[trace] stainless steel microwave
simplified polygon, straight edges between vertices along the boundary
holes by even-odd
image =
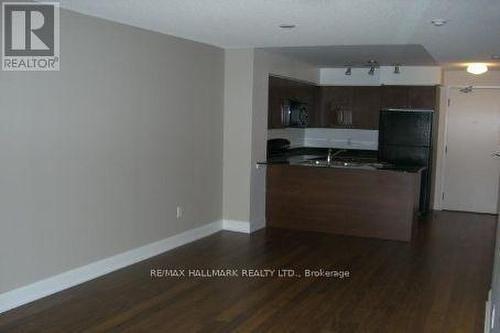
[[[284,121],[284,126],[286,127],[303,128],[309,126],[309,114],[308,105],[304,103],[294,100],[288,99],[283,102],[282,109]]]

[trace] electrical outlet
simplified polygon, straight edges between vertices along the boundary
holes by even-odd
[[[183,214],[183,208],[181,206],[177,206],[176,213],[176,218],[178,219],[182,218]]]

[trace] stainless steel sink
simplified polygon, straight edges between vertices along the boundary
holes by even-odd
[[[292,156],[288,158],[288,161],[291,163],[295,164],[311,160],[320,160],[325,158],[317,155],[300,155],[298,156]]]
[[[334,160],[329,162],[324,159],[313,159],[296,163],[304,166],[321,167],[342,168],[348,168],[363,169],[374,170],[383,167],[383,164],[377,163],[369,163],[349,162]]]
[[[312,160],[308,160],[300,162],[297,164],[303,165],[321,167],[327,167],[331,165],[325,160],[322,160],[314,159]]]

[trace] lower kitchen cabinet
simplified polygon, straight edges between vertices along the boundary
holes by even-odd
[[[366,237],[405,241],[410,241],[416,224],[419,200],[421,172],[404,172],[388,170],[363,170],[336,168],[324,168],[288,165],[267,165],[266,220],[267,226]]]

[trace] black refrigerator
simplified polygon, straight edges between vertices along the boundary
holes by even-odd
[[[428,213],[430,208],[432,157],[433,154],[432,149],[433,122],[434,110],[404,109],[383,109],[380,114],[379,141],[379,148],[378,157],[380,161],[403,166],[423,166],[421,189],[419,210],[422,215]]]

